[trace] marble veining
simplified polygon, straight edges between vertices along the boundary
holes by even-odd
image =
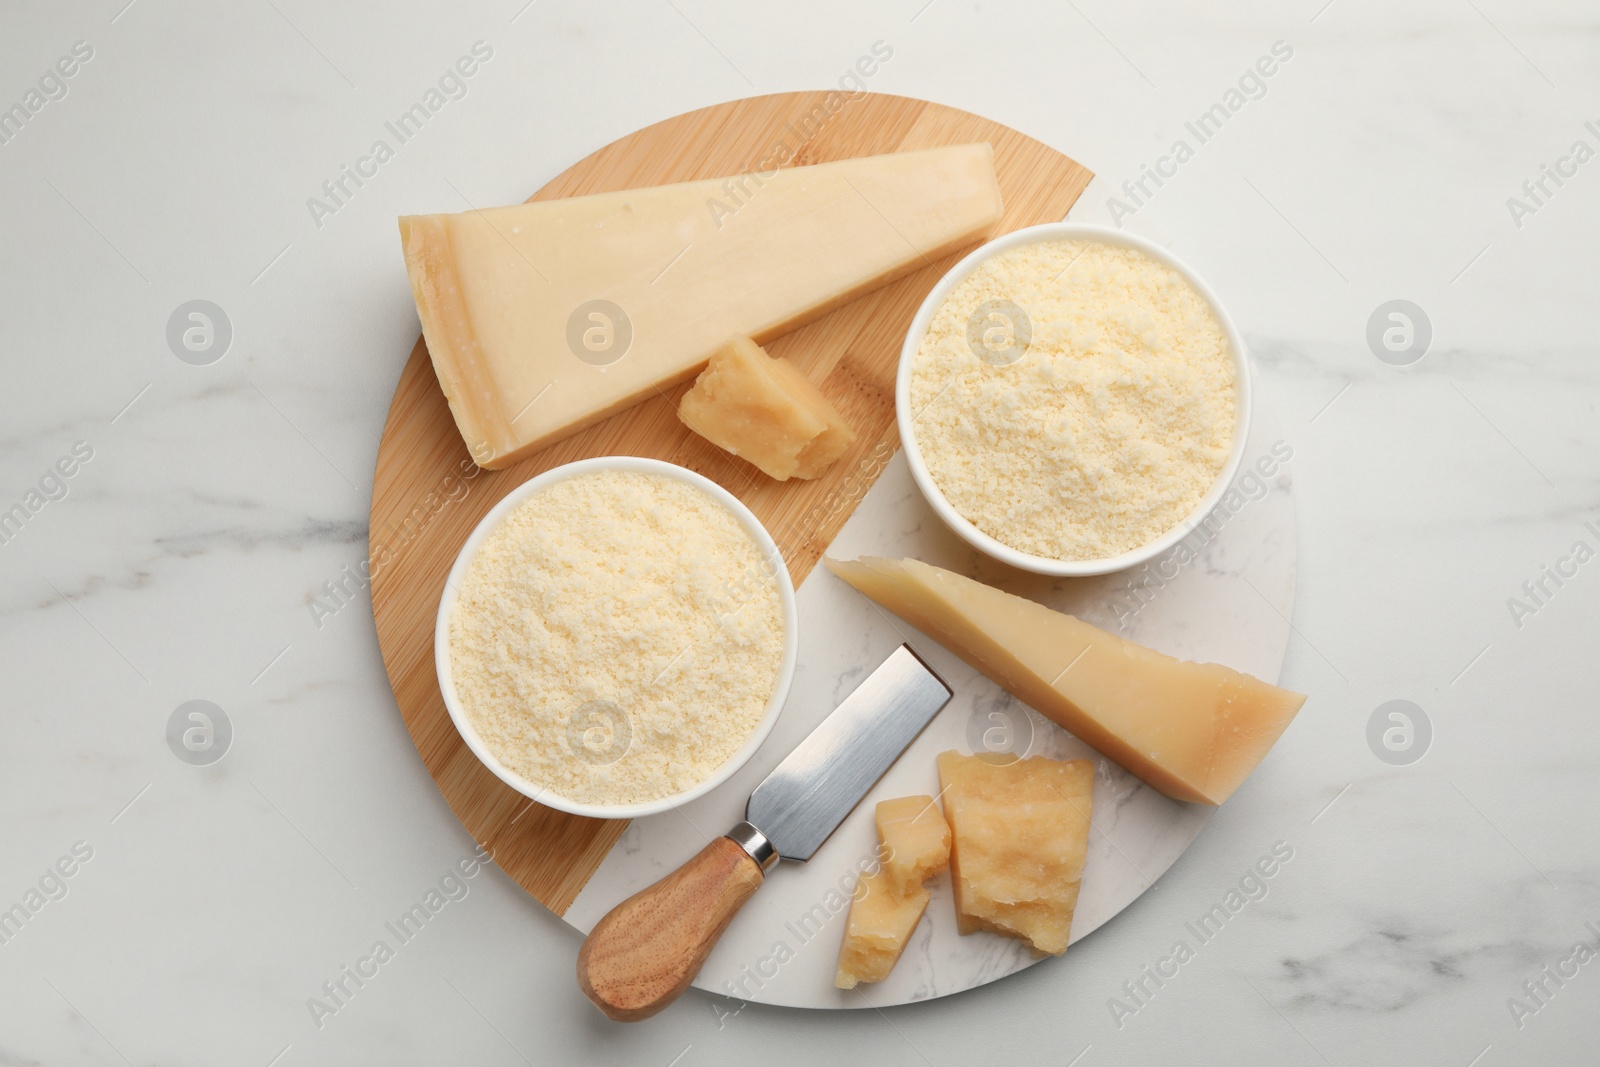
[[[569,1063],[714,1064],[857,1062],[1072,1064],[1591,1065],[1600,962],[1555,985],[1547,977],[1600,922],[1600,842],[1594,827],[1600,573],[1591,562],[1518,629],[1505,604],[1600,513],[1600,378],[1592,310],[1600,230],[1600,172],[1591,160],[1518,226],[1505,204],[1599,119],[1592,4],[1233,4],[1011,4],[581,5],[473,0],[375,15],[351,6],[11,4],[0,41],[0,115],[80,38],[97,54],[0,154],[0,509],[14,503],[79,439],[97,456],[0,554],[0,909],[17,901],[76,840],[97,855],[0,953],[0,1063],[42,1065]],[[878,1011],[797,1011],[693,991],[648,1025],[609,1027],[573,988],[577,932],[492,870],[321,1029],[305,1008],[319,986],[472,845],[417,757],[390,695],[363,596],[318,627],[308,601],[361,556],[375,454],[394,384],[418,334],[394,238],[397,214],[513,202],[611,139],[676,113],[749,94],[828,87],[878,39],[894,50],[866,87],[940,101],[1001,121],[1082,161],[1097,174],[1071,218],[1112,225],[1106,204],[1279,38],[1296,57],[1123,226],[1173,250],[1210,282],[1239,324],[1293,460],[1294,537],[1225,538],[1131,620],[1180,654],[1202,654],[1220,632],[1266,617],[1260,574],[1294,557],[1293,628],[1274,657],[1251,665],[1312,697],[1268,759],[1155,883],[1061,959],[944,997],[1028,962],[998,938],[955,939],[943,897],[907,953],[905,984],[857,996]],[[1132,576],[1059,586],[991,571],[916,506],[914,487],[889,473],[871,499],[898,545],[1116,626]],[[305,201],[476,38],[498,57],[334,217],[312,222]],[[760,994],[776,1003],[827,994],[838,919],[802,943],[784,927],[817,902],[808,870],[768,886],[723,971],[758,962],[784,937],[796,952]],[[808,637],[797,692],[828,708],[901,637],[880,615],[819,576],[805,590],[836,632]],[[1294,863],[1131,1017],[1107,1006],[1278,840],[1296,848]],[[1126,843],[1150,798],[1105,767],[1093,868],[1131,897],[1165,862]],[[224,707],[237,731],[225,759],[203,768],[175,759],[164,734],[175,707],[197,697]],[[1433,322],[1432,350],[1409,367],[1381,363],[1364,336],[1373,309],[1396,297],[1417,302]],[[178,361],[163,334],[174,308],[202,297],[232,317],[233,350],[205,368]],[[1400,697],[1432,718],[1432,747],[1406,767],[1380,762],[1365,732],[1375,708]],[[719,799],[659,853],[642,826],[618,845],[658,874],[738,813]],[[947,656],[965,715],[1009,710]],[[872,846],[857,819],[828,848],[836,870]],[[927,790],[927,752],[913,752],[884,790]],[[775,754],[799,741],[807,710],[796,704],[770,742]],[[1270,497],[1241,514],[1269,528]]]

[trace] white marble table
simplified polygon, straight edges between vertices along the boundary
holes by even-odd
[[[0,1064],[725,1063],[871,1060],[922,1063],[1591,1064],[1600,962],[1579,963],[1573,945],[1600,941],[1600,846],[1594,833],[1600,616],[1600,373],[1590,317],[1600,229],[1592,10],[1572,2],[1529,9],[1491,0],[1402,9],[1360,0],[1235,6],[1212,20],[1189,8],[1077,4],[820,3],[778,15],[700,0],[604,7],[551,0],[329,7],[296,0],[230,5],[111,2],[16,6],[0,15],[0,107],[39,105],[0,145],[0,511],[25,506],[0,545],[0,653],[7,685],[0,725],[0,908],[37,906],[0,933]],[[473,846],[436,793],[395,713],[359,582],[372,463],[394,380],[417,331],[398,263],[395,214],[515,199],[616,135],[686,109],[757,92],[831,86],[878,40],[893,49],[867,86],[964,106],[1035,135],[1101,174],[1072,217],[1121,224],[1166,243],[1208,277],[1240,323],[1295,459],[1300,585],[1283,680],[1314,698],[1268,760],[1149,894],[1060,959],[955,998],[883,1011],[823,1012],[748,1006],[694,992],[646,1027],[609,1026],[572,984],[573,931],[472,856]],[[1267,888],[1158,986],[1144,974],[1277,843],[1292,853]],[[203,767],[175,756],[168,720],[194,699],[223,708],[234,733],[225,759]],[[1368,319],[1397,298],[1425,310],[1432,344],[1420,361],[1368,346]],[[168,318],[196,298],[223,308],[233,333],[222,359],[168,347]],[[370,146],[481,40],[480,59],[419,131],[377,163]],[[1432,724],[1424,758],[1405,764],[1368,735],[1374,712],[1400,699]],[[403,943],[386,928],[437,887],[439,911]]]

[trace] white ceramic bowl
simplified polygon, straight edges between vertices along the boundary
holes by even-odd
[[[744,765],[770,733],[790,689],[796,664],[798,637],[796,600],[791,578],[772,536],[746,506],[721,486],[686,468],[658,460],[616,456],[577,461],[547,471],[518,486],[485,515],[463,545],[447,579],[436,618],[435,663],[441,692],[452,722],[473,754],[506,784],[539,803],[576,815],[613,819],[635,818],[664,812],[709,793]],[[650,802],[612,805],[592,804],[571,800],[526,779],[506,767],[482,741],[462,707],[453,682],[449,643],[449,621],[459,590],[479,546],[498,523],[525,500],[561,479],[602,470],[634,471],[667,476],[699,488],[729,510],[755,542],[764,559],[776,561],[772,571],[777,582],[783,618],[784,648],[776,685],[762,717],[743,745],[705,780],[685,791]]]
[[[1213,291],[1190,267],[1166,250],[1146,240],[1109,227],[1066,222],[1038,225],[1014,231],[975,249],[952,268],[928,294],[914,318],[903,345],[896,383],[896,411],[900,437],[914,479],[932,508],[964,540],[993,558],[1026,571],[1055,576],[1083,576],[1109,573],[1147,562],[1176,544],[1207,517],[1226,492],[1242,462],[1250,420],[1252,394],[1249,365],[1244,343],[1231,317]],[[1087,560],[1062,560],[1025,553],[1004,544],[969,522],[949,503],[927,469],[917,443],[909,397],[913,365],[933,315],[953,289],[983,262],[1004,251],[1036,241],[1086,240],[1135,249],[1171,268],[1188,282],[1210,306],[1227,339],[1236,368],[1236,413],[1231,454],[1206,496],[1180,524],[1149,543],[1116,556]]]

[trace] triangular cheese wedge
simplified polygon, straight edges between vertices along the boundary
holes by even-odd
[[[869,557],[855,562],[826,561],[829,569],[874,600],[932,636],[1012,694],[1171,798],[1215,806],[1228,798],[1259,763],[1307,699],[1219,664],[1186,662],[1140,646],[1076,618],[914,559],[894,560]]]
[[[738,333],[762,343],[862,294],[989,234],[1001,216],[1001,200],[989,144],[971,144],[847,160],[694,182],[452,214],[402,217],[400,227],[411,285],[435,369],[463,437],[480,466],[500,468],[643,397],[697,374],[714,350]]]

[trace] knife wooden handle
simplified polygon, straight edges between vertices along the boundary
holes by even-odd
[[[577,976],[581,990],[611,1019],[628,1022],[644,1019],[662,1010],[688,987],[731,919],[764,881],[763,868],[732,837],[718,837],[677,870],[616,906],[590,931],[577,958]]]

